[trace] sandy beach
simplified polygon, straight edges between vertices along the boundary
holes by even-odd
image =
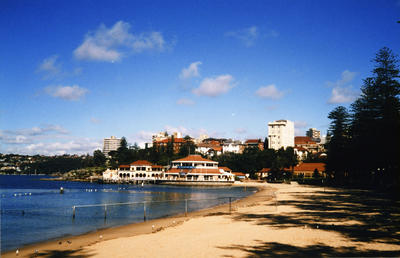
[[[367,191],[316,187],[293,184],[268,184],[252,183],[246,185],[259,187],[260,191],[253,195],[232,204],[231,209],[225,205],[184,215],[154,220],[136,224],[102,230],[79,236],[66,238],[25,247],[19,250],[18,257],[199,257],[228,257],[273,256],[283,255],[288,256],[400,256],[400,202],[388,199],[383,196]],[[12,251],[1,255],[5,257],[17,257],[16,251]]]

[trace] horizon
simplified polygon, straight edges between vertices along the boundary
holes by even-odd
[[[400,55],[399,23],[400,1],[278,1],[219,2],[209,1],[168,2],[160,1],[144,2],[104,1],[72,3],[65,1],[47,1],[33,2],[1,1],[0,6],[3,39],[0,78],[3,100],[0,106],[0,152],[26,155],[86,154],[102,148],[103,138],[125,136],[129,144],[151,142],[151,136],[159,132],[178,132],[196,138],[202,133],[215,138],[230,138],[240,140],[259,138],[263,140],[267,136],[268,122],[284,119],[295,122],[295,136],[303,136],[308,128],[316,128],[325,136],[329,125],[328,113],[340,104],[347,107],[358,97],[364,79],[370,76],[374,65],[371,61],[382,47],[389,47],[395,54]]]

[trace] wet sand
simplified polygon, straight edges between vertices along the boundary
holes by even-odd
[[[147,222],[102,230],[83,235],[26,247],[20,250],[19,257],[28,257],[35,255],[42,257],[200,257],[232,257],[267,256],[400,256],[400,206],[398,201],[391,200],[367,191],[363,191],[281,184],[251,184],[251,186],[262,187],[260,191],[253,195],[232,204],[230,213],[229,204],[188,214],[188,216],[179,216],[154,220]],[[3,254],[3,257],[16,257],[15,251]]]

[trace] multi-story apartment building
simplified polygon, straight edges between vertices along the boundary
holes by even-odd
[[[121,139],[119,138],[114,137],[116,136],[112,136],[109,138],[105,138],[103,141],[103,152],[106,157],[109,157],[109,155],[108,155],[110,151],[116,151],[121,145]]]
[[[321,135],[320,131],[315,128],[311,128],[306,132],[306,136],[310,137],[313,141],[320,142],[321,140]]]
[[[278,121],[270,122],[268,124],[268,148],[277,150],[281,148],[294,147],[294,124],[292,121],[286,120],[276,120]]]

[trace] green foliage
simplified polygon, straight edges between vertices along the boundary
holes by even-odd
[[[246,173],[249,173],[251,178],[255,178],[255,173],[259,171],[263,168],[271,168],[273,172],[277,173],[285,168],[290,168],[298,164],[297,158],[294,152],[294,149],[289,147],[285,151],[283,148],[277,151],[271,149],[267,149],[262,151],[257,148],[246,148],[242,154],[227,153],[216,157],[214,159],[219,162],[219,165],[228,167],[234,171]]]
[[[95,150],[93,154],[93,160],[94,166],[100,167],[104,167],[105,166],[106,158],[106,157],[101,150]]]
[[[374,60],[375,65],[371,77],[366,78],[361,89],[361,95],[351,106],[351,117],[340,112],[336,109],[330,113],[329,117],[332,121],[330,131],[332,138],[328,146],[328,162],[327,167],[335,181],[342,183],[356,183],[365,186],[390,186],[395,187],[400,185],[399,179],[400,135],[400,84],[398,80],[400,74],[398,66],[399,58],[386,47],[379,50]],[[340,127],[340,115],[350,118],[348,124],[346,120],[342,120],[343,128]]]

